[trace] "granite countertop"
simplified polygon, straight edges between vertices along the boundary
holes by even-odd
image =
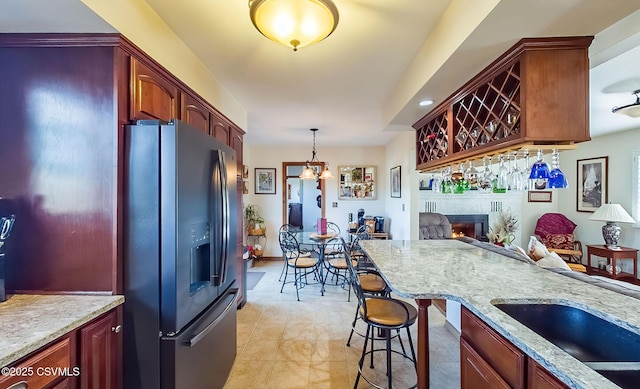
[[[124,302],[124,296],[100,295],[37,295],[15,294],[8,297],[7,301],[0,303],[0,366],[5,367],[63,335],[79,327],[106,312],[116,307]]]
[[[497,308],[492,304],[505,302],[516,303],[536,302],[555,303],[577,307],[636,333],[640,334],[640,300],[579,281],[527,263],[515,260],[469,244],[453,240],[390,241],[380,240],[366,240],[359,243],[376,265],[396,295],[414,299],[444,298],[459,302],[552,373],[571,388],[585,388],[602,389],[619,387]]]

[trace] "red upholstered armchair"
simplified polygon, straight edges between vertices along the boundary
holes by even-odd
[[[582,252],[582,247],[581,242],[575,239],[574,232],[577,225],[565,216],[559,213],[544,213],[538,220],[534,232],[542,243],[546,246],[549,251],[555,252],[567,262],[581,264]],[[577,268],[573,270],[583,270]]]

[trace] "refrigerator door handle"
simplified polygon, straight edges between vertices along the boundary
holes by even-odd
[[[214,247],[213,257],[215,261],[219,257],[220,263],[212,265],[212,271],[211,278],[216,286],[222,285],[226,282],[228,245],[230,224],[229,214],[230,210],[225,155],[222,150],[214,150],[213,153],[212,191],[212,195],[216,197],[213,201],[212,221],[213,237],[217,243]],[[216,222],[218,217],[222,219],[222,223]]]
[[[228,258],[230,233],[230,206],[228,182],[226,160],[224,151],[220,151],[218,155],[220,160],[219,166],[220,166],[222,198],[223,202],[222,206],[223,208],[223,222],[222,224],[223,228],[222,235],[223,239],[222,256],[222,265],[220,279],[220,284],[222,285],[226,283],[227,279]]]
[[[229,294],[233,294],[233,297],[218,317],[199,332],[187,340],[186,343],[189,347],[193,347],[211,331],[222,321],[231,309],[235,309],[237,293],[237,289],[231,289]]]

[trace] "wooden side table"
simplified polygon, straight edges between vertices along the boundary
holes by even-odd
[[[613,279],[632,278],[634,283],[638,283],[637,274],[637,257],[638,249],[623,247],[619,247],[619,249],[611,249],[604,245],[587,245],[587,273],[589,274],[606,276]],[[592,262],[592,255],[606,259],[606,265],[611,265],[612,273],[610,273],[605,269],[600,269],[596,263],[595,267]],[[632,272],[616,272],[616,267],[621,260],[631,260],[632,266]]]

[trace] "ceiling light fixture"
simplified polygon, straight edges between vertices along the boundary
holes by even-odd
[[[640,90],[635,90],[632,94],[636,95],[636,100],[634,103],[619,107],[614,107],[612,110],[613,113],[617,113],[626,115],[630,117],[635,118],[640,117],[640,95],[639,97]]]
[[[424,107],[432,105],[434,102],[433,100],[429,99],[425,100],[421,100],[418,104],[420,107]]]
[[[256,29],[267,38],[292,48],[294,51],[322,40],[329,36],[336,28],[339,18],[338,10],[332,0],[249,0],[250,18]]]
[[[323,162],[325,167],[319,177],[317,175],[315,168],[310,166],[313,163],[321,163],[316,159],[315,139],[316,133],[318,130],[317,128],[313,128],[309,130],[313,132],[313,144],[312,159],[306,161],[306,166],[299,178],[303,180],[309,180],[319,178],[320,179],[332,179],[334,178],[332,174],[328,168],[328,162]]]

